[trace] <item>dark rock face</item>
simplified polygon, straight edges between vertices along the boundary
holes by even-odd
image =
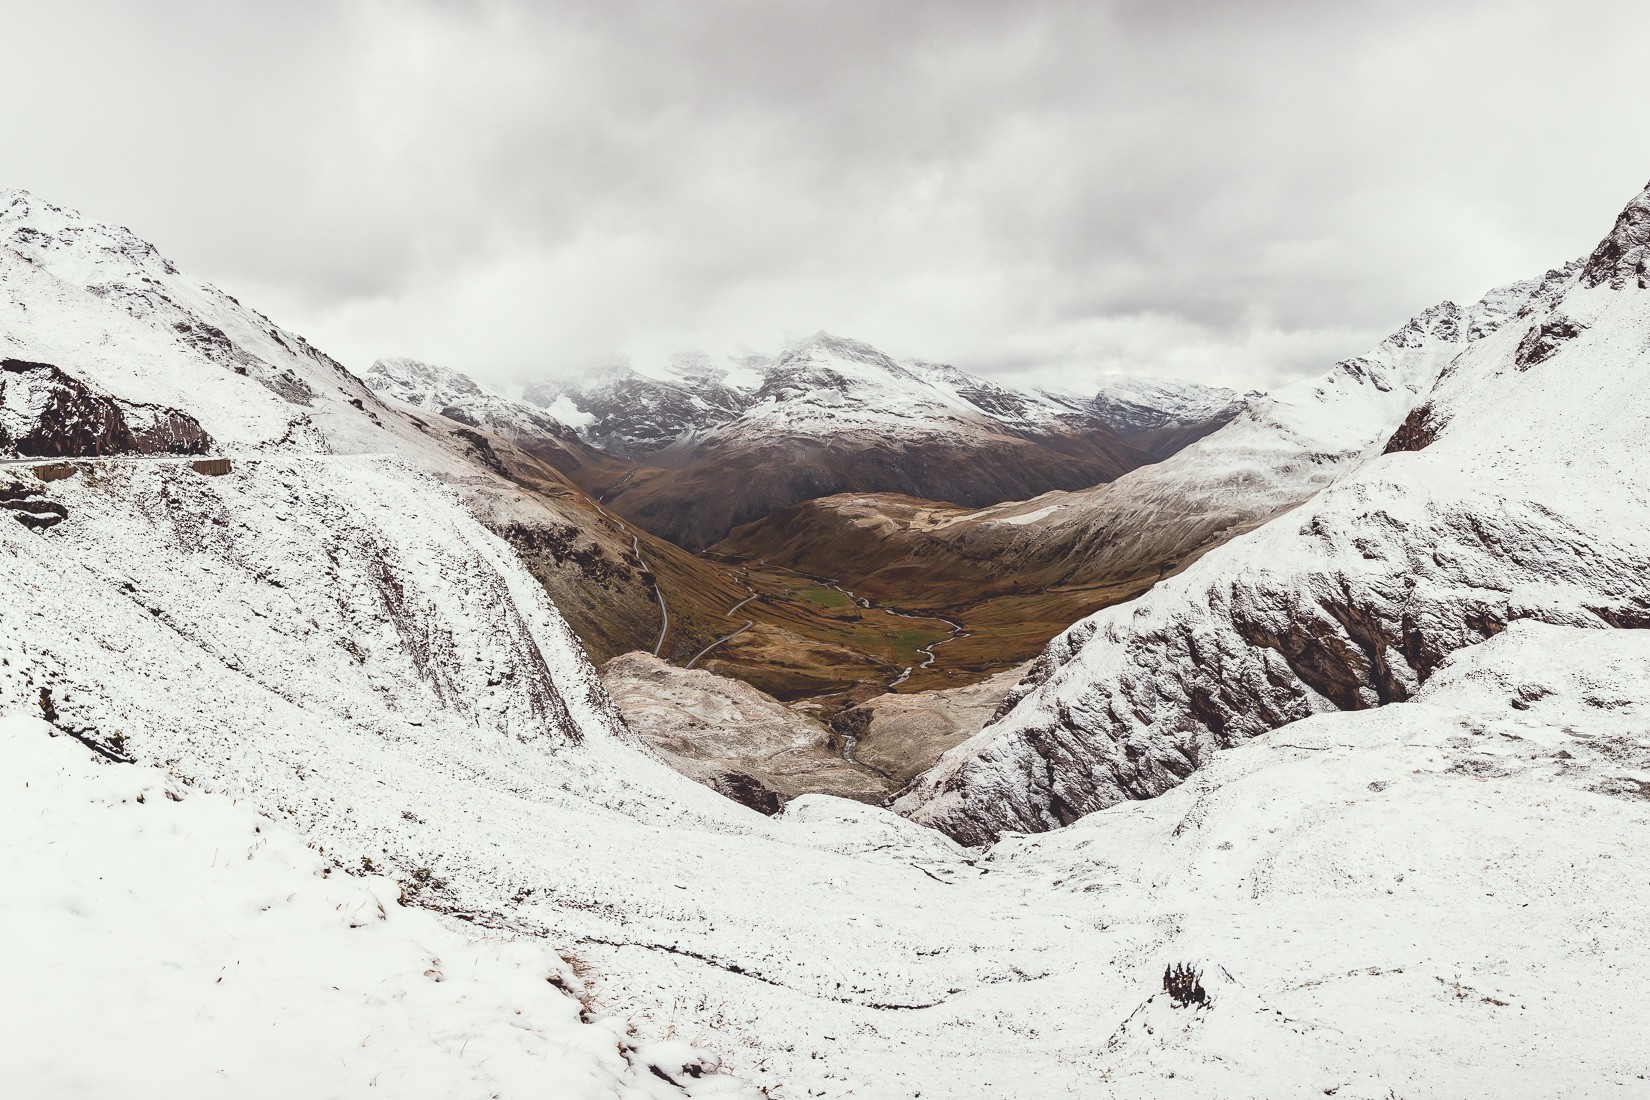
[[[26,482],[0,476],[0,512],[12,514],[23,526],[37,530],[47,529],[60,523],[69,516],[67,509],[61,504],[44,498],[41,491]]]
[[[1590,288],[1607,284],[1612,288],[1619,290],[1630,286],[1650,290],[1650,183],[1646,189],[1627,205],[1618,217],[1613,228],[1590,256],[1581,274],[1581,284]]]
[[[1556,353],[1563,344],[1579,336],[1586,327],[1566,317],[1556,315],[1532,327],[1520,343],[1515,353],[1515,364],[1519,370],[1526,370],[1546,360]]]
[[[742,772],[728,771],[716,776],[707,784],[726,797],[768,816],[776,815],[784,805],[780,796],[754,777]]]
[[[31,457],[71,458],[129,454],[204,454],[213,442],[195,419],[184,412],[160,406],[127,402],[98,391],[51,364],[6,359],[0,362],[0,411],[0,450]]]
[[[1424,403],[1411,411],[1386,444],[1383,453],[1408,452],[1420,451],[1435,441],[1442,427],[1431,403]]]

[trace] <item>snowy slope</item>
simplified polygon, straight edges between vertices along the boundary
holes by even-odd
[[[398,1097],[555,1095],[573,1100],[608,1097],[755,1096],[755,1091],[714,1073],[716,1062],[684,1043],[637,1040],[620,1019],[582,1014],[583,979],[543,940],[490,932],[400,904],[403,890],[393,879],[338,867],[289,829],[222,794],[210,794],[158,768],[106,766],[37,719],[0,718],[0,773],[7,787],[0,808],[0,844],[11,882],[0,904],[0,928],[28,949],[14,954],[7,978],[13,1004],[29,1008],[8,1017],[5,1062],[8,1089],[29,1096],[203,1095],[341,1097],[377,1089]]]
[[[508,535],[533,558],[535,573],[596,649],[619,652],[657,634],[658,614],[653,587],[631,556],[633,532],[602,516],[559,472],[582,458],[571,450],[558,450],[556,468],[470,425],[427,417],[385,402],[368,386],[306,341],[210,285],[193,280],[126,229],[96,223],[21,191],[0,191],[0,357],[53,365],[95,392],[113,395],[131,408],[154,406],[187,411],[222,454],[388,455],[459,490],[467,507],[491,529]],[[505,474],[526,470],[541,490],[530,493]]]
[[[411,1028],[451,1018],[450,991],[476,1005],[461,1026],[498,1061],[480,1066],[460,1040],[415,1055],[446,1074],[508,1073],[520,1048],[570,1025],[570,1010],[528,999],[522,971],[555,969],[544,942],[577,958],[600,1012],[632,1020],[642,1035],[682,1037],[780,1096],[1274,1097],[1498,1094],[1572,1098],[1637,1087],[1650,1068],[1637,1041],[1645,1014],[1623,991],[1644,982],[1650,817],[1636,791],[1650,780],[1650,746],[1644,739],[1650,653],[1641,634],[1521,624],[1441,671],[1418,701],[1355,715],[1331,714],[1258,738],[1159,800],[1125,803],[1052,835],[1009,839],[987,853],[962,853],[934,834],[875,809],[813,796],[797,800],[766,835],[706,819],[651,825],[552,786],[477,799],[473,782],[410,769],[373,788],[318,767],[308,784],[373,824],[352,845],[321,841],[327,858],[357,869],[364,854],[414,892],[429,881],[458,910],[499,897],[484,879],[505,870],[513,891],[481,919],[526,934],[512,944],[472,943],[393,908],[391,887],[314,884],[268,914],[283,932],[260,951],[245,944],[240,890],[273,901],[300,885],[237,877],[268,873],[261,850],[246,869],[249,814],[224,826],[190,817],[193,846],[175,859],[226,912],[205,948],[192,936],[163,988],[198,1000],[238,975],[213,947],[261,978],[287,950],[308,949],[289,975],[296,1005],[342,987],[325,1010],[389,1046],[346,1057],[339,1079],[395,1062]],[[22,894],[24,910],[135,914],[162,902],[102,894],[94,855],[52,863],[42,896]],[[50,825],[77,818],[71,800],[92,794],[98,828],[167,803],[113,804],[155,781],[114,765],[95,769],[98,791],[65,790],[59,763]],[[1176,1008],[1159,985],[1164,967],[1196,964],[1213,1004]],[[349,995],[365,986],[418,993],[411,1027],[399,1000]],[[304,1052],[331,1050],[334,1037],[293,1028],[282,1038]],[[497,1003],[526,1010],[525,1036],[496,1031]],[[402,855],[451,818],[438,852],[409,865]],[[572,1035],[554,1049],[569,1072],[594,1058]],[[145,970],[131,961],[112,983],[118,1008]],[[223,1012],[242,1026],[264,1019],[265,1004],[240,1002]],[[276,835],[272,847],[311,876],[313,857]],[[134,843],[133,869],[174,864]],[[460,988],[422,984],[435,959]],[[24,851],[63,847],[24,829]],[[34,1069],[49,1087],[64,1080],[56,1064]],[[226,851],[244,871],[215,870]]]
[[[1399,344],[1390,363],[1369,357],[1342,365],[1318,391],[1317,421],[1294,424],[1298,435],[1335,447],[1343,475],[1303,506],[1220,548],[1139,601],[1097,613],[1057,638],[1010,699],[1013,709],[942,761],[900,804],[905,813],[975,841],[1009,830],[1047,829],[1123,799],[1158,795],[1209,761],[1212,753],[1268,729],[1327,709],[1363,709],[1412,696],[1448,654],[1525,619],[1604,628],[1650,622],[1648,489],[1633,459],[1650,437],[1650,412],[1640,378],[1643,350],[1650,342],[1650,303],[1631,282],[1615,290],[1597,256],[1584,271],[1558,271],[1516,310],[1500,306],[1503,323],[1449,359],[1426,353],[1426,324]],[[1385,426],[1368,452],[1347,467],[1347,445]],[[1430,329],[1463,327],[1461,312],[1430,312]],[[1205,444],[1254,426],[1246,415]],[[1372,385],[1380,400],[1359,396]]]
[[[1649,654],[1643,633],[1521,622],[1439,667],[1413,701],[1360,714],[1329,713],[1253,740],[1159,800],[1121,804],[1047,836],[1011,838],[983,853],[875,807],[809,795],[770,821],[674,773],[635,742],[534,577],[440,480],[405,458],[247,447],[228,475],[204,478],[181,459],[83,461],[72,477],[40,484],[22,467],[0,474],[64,507],[68,518],[44,531],[0,521],[0,775],[7,776],[6,866],[30,870],[0,900],[6,930],[41,953],[13,967],[39,1017],[13,1027],[28,1061],[4,1068],[36,1094],[129,1095],[164,1058],[168,1091],[187,1092],[224,1049],[247,1094],[349,1095],[376,1072],[417,1071],[406,1094],[651,1095],[646,1062],[678,1070],[700,1056],[643,1040],[682,1039],[776,1096],[924,1097],[1594,1095],[1642,1086],[1646,919]],[[139,354],[151,325],[94,362],[110,393],[151,395],[144,372],[222,438],[269,415],[270,387],[186,355]],[[575,958],[596,1012],[633,1022],[635,1053],[547,996],[562,953]],[[1165,965],[1198,962],[1213,1006],[1175,1008],[1160,986]],[[1559,349],[1519,377],[1566,371],[1581,402],[1618,397]],[[1593,538],[1583,558],[1598,577],[1631,566],[1630,546]],[[85,1055],[87,1034],[130,1061],[116,1081]],[[1611,326],[1566,300],[1576,345]],[[1440,401],[1446,432],[1408,463],[1445,449],[1464,412]],[[392,906],[406,900],[468,919],[471,929]],[[371,865],[397,884],[339,876]],[[694,1094],[739,1086],[675,1078]]]

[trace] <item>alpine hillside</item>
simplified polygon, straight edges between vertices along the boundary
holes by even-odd
[[[1369,357],[1341,364],[1299,404],[1298,434],[1330,432],[1341,443],[1321,466],[1325,483],[1308,501],[1215,550],[1131,605],[1103,610],[1056,637],[984,731],[952,751],[899,802],[901,811],[974,843],[1004,832],[1050,829],[1125,799],[1152,797],[1185,780],[1221,749],[1316,713],[1377,707],[1415,697],[1454,652],[1493,637],[1521,619],[1598,632],[1650,623],[1650,493],[1634,459],[1650,432],[1642,375],[1650,334],[1650,279],[1644,275],[1650,208],[1649,189],[1634,199],[1590,258],[1494,293],[1470,312],[1436,307],[1403,333],[1388,365]],[[1243,418],[1204,443],[1258,425]]]

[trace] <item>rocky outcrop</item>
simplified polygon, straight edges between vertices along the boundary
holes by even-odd
[[[1640,289],[1650,288],[1650,183],[1645,189],[1623,209],[1611,231],[1590,255],[1581,273],[1581,285],[1589,287],[1607,285],[1616,290],[1631,286]]]
[[[213,442],[192,416],[174,409],[120,400],[50,364],[9,358],[0,360],[0,450],[21,456],[62,458],[141,454],[204,454]]]
[[[29,479],[15,478],[0,472],[0,510],[11,515],[26,528],[41,530],[53,527],[68,517],[68,510],[63,504],[46,498],[41,490]]]
[[[630,727],[661,757],[682,773],[760,812],[775,813],[790,799],[806,793],[822,793],[878,803],[892,790],[892,782],[876,770],[844,760],[842,737],[812,718],[749,685],[701,670],[677,668],[640,651],[611,659],[602,667],[602,679]]]
[[[1432,406],[1428,403],[1423,403],[1412,410],[1385,445],[1383,452],[1388,454],[1403,451],[1420,451],[1436,439],[1441,426],[1437,421]]]
[[[852,738],[852,759],[886,776],[894,784],[901,787],[929,768],[944,752],[975,735],[996,712],[1008,690],[1021,678],[1022,669],[1011,669],[975,684],[933,691],[883,694],[833,715],[830,726],[844,739]]]

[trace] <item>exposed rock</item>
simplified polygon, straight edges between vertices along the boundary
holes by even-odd
[[[1517,348],[1514,357],[1517,367],[1521,370],[1526,370],[1552,357],[1564,343],[1579,336],[1586,326],[1567,317],[1554,315],[1531,327]]]
[[[212,446],[212,440],[191,415],[167,407],[123,401],[51,364],[8,358],[0,360],[0,450],[31,457],[86,457],[131,454],[203,454]]]
[[[1403,451],[1419,451],[1432,443],[1436,438],[1441,426],[1435,421],[1433,407],[1428,403],[1423,403],[1412,410],[1386,444],[1383,453],[1393,453]]]
[[[602,667],[603,680],[630,727],[671,765],[690,777],[763,812],[775,812],[783,802],[805,793],[815,792],[878,803],[891,792],[893,784],[870,768],[856,766],[843,759],[839,738],[826,727],[751,686],[698,669],[681,669],[639,651],[614,658]]]
[[[886,775],[897,786],[902,786],[932,765],[945,751],[975,735],[993,715],[1011,687],[1020,679],[1024,669],[1011,669],[976,684],[943,690],[881,695],[832,716],[831,725],[841,736],[854,738],[853,759]]]
[[[1597,247],[1588,259],[1581,275],[1582,286],[1593,287],[1607,284],[1618,290],[1631,285],[1641,289],[1650,288],[1650,183],[1624,208],[1611,231]]]
[[[68,510],[64,505],[44,498],[42,492],[27,480],[16,479],[0,471],[0,509],[11,514],[25,527],[38,530],[54,526],[68,517]]]

